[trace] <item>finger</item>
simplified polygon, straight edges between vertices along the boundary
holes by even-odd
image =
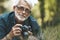
[[[21,36],[21,33],[17,34],[18,33],[14,33],[14,36]]]
[[[21,31],[15,31],[13,32],[15,36],[17,36],[21,35]]]
[[[17,24],[13,27],[21,27],[23,25],[21,24]]]
[[[16,28],[12,28],[13,31],[19,31],[17,30],[21,31],[23,30],[19,27]]]
[[[29,35],[30,35],[34,34],[30,31],[28,31]]]

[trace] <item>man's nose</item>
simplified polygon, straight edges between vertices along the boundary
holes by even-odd
[[[23,13],[26,13],[24,9]]]

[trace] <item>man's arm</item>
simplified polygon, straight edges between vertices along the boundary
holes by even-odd
[[[29,36],[28,40],[43,40],[43,36],[41,30],[40,30],[36,33],[38,34],[33,35],[33,33],[30,35]]]
[[[13,26],[10,32],[1,39],[2,40],[12,40],[13,38],[13,37],[17,36],[22,37],[21,33],[22,31],[20,27],[18,26],[23,26],[21,24],[17,24]]]
[[[30,17],[30,23],[32,27],[33,36],[39,39],[40,40],[42,40],[42,32],[40,27],[36,21],[33,17]]]
[[[0,40],[12,40],[12,38],[10,34],[8,34],[3,38]]]
[[[6,38],[11,39],[10,36],[12,35],[8,34],[7,33],[7,29],[8,29],[5,24],[6,24],[4,20],[3,20],[1,16],[0,17],[0,40],[6,40],[8,39]]]

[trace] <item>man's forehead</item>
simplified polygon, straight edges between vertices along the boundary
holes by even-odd
[[[26,2],[24,0],[20,0],[17,5],[19,6],[23,6],[27,7],[31,9],[30,5]]]
[[[33,8],[34,6],[38,1],[39,0],[11,0],[12,4],[12,6],[14,6],[18,4],[19,1],[21,4],[21,1],[25,1],[30,5],[30,8]],[[22,2],[22,3],[23,3],[24,2]]]

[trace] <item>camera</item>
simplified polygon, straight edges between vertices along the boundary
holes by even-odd
[[[20,27],[22,30],[22,35],[26,37],[26,36],[30,35],[28,33],[28,31],[31,31],[31,26],[24,25]]]

